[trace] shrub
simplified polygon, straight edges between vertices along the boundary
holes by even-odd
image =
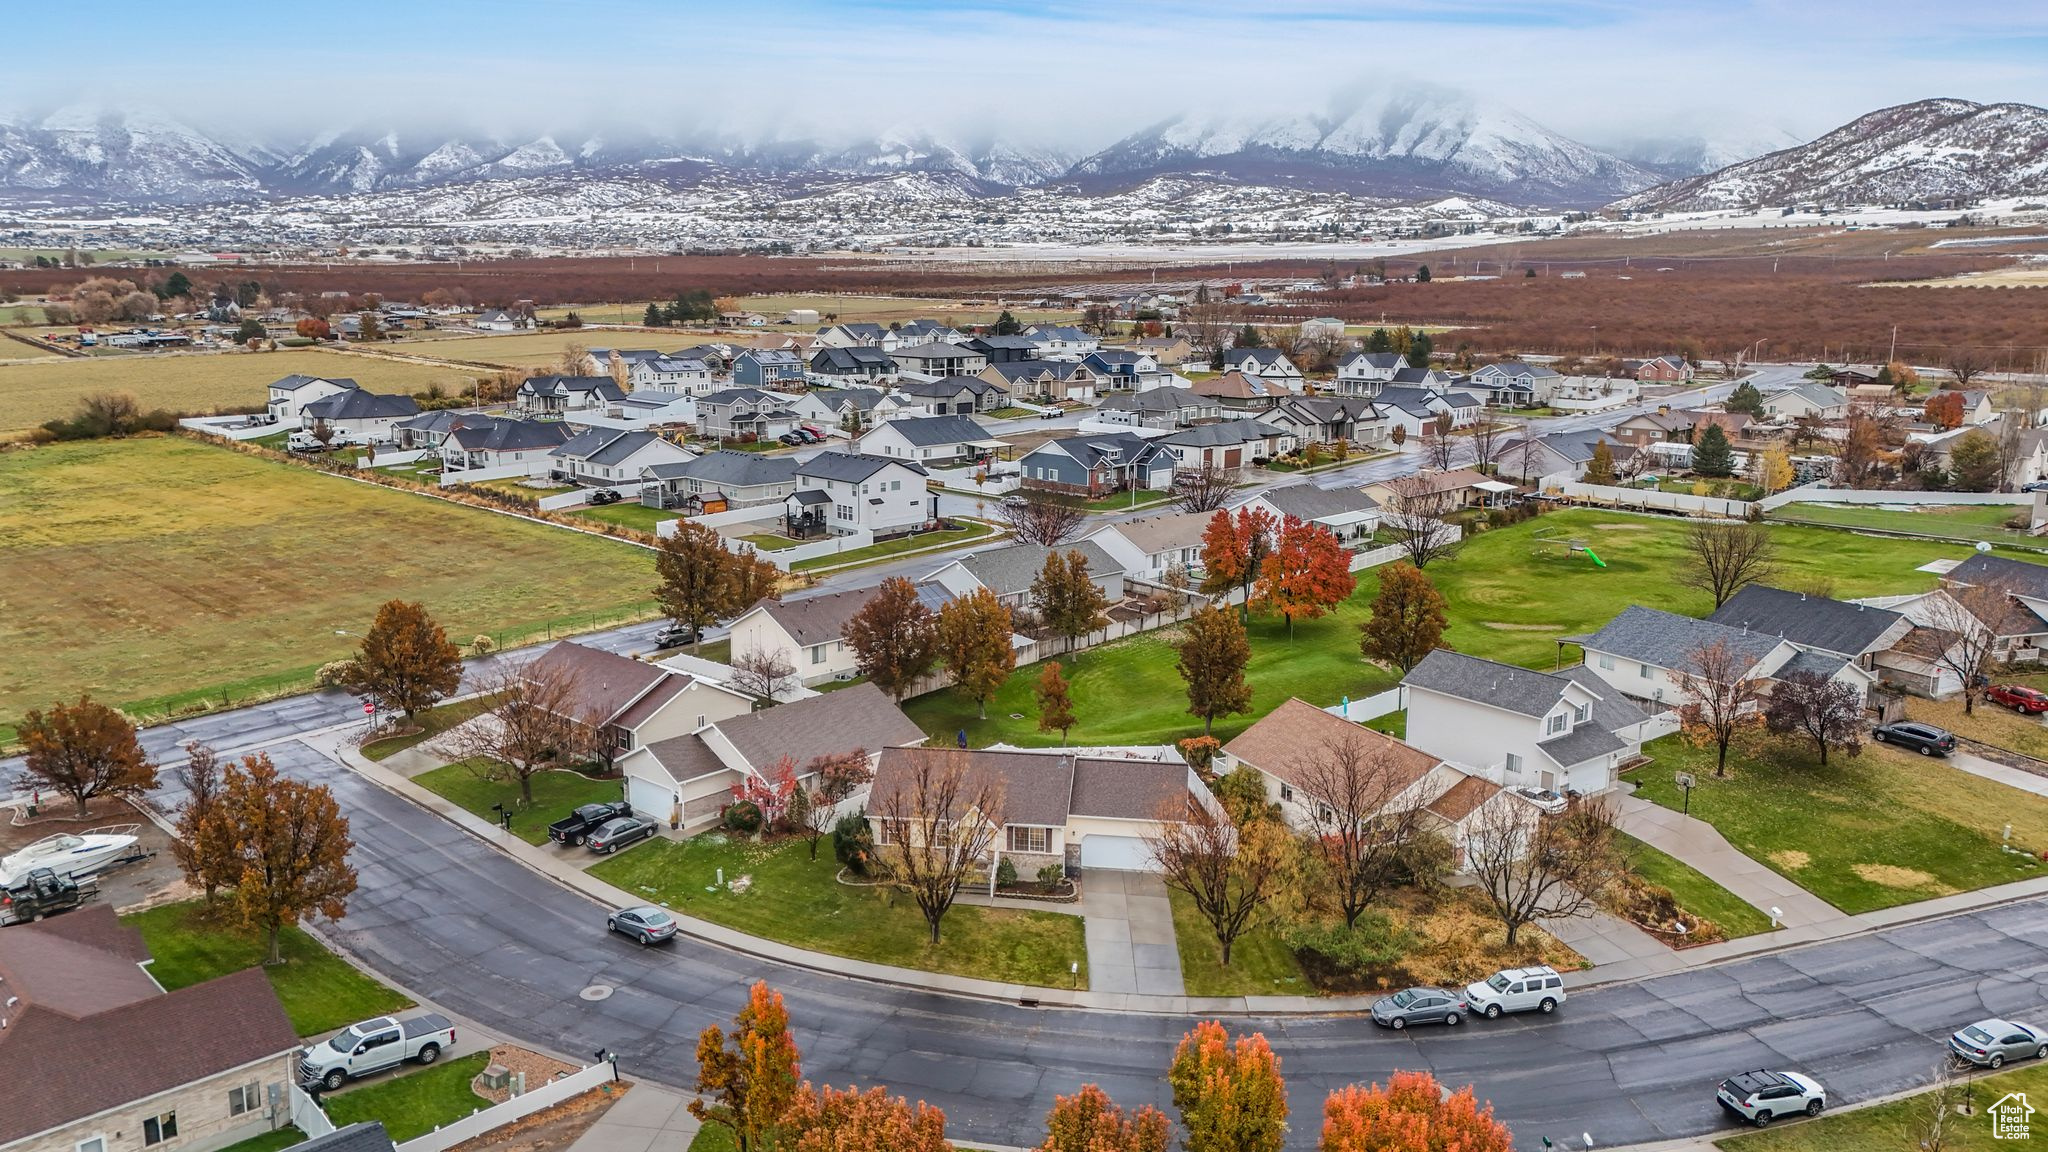
[[[1048,863],[1040,868],[1035,876],[1041,884],[1051,887],[1061,884],[1065,879],[1065,869],[1060,863]]]
[[[469,646],[470,653],[474,656],[483,656],[488,655],[496,649],[496,643],[489,634],[479,634],[474,636]]]
[[[750,801],[741,800],[728,806],[723,815],[723,820],[727,828],[738,833],[749,835],[759,832],[763,823],[763,814],[760,808]]]
[[[875,864],[873,835],[864,811],[840,817],[833,830],[834,856],[841,864],[858,875],[871,875]]]
[[[1435,835],[1417,835],[1403,845],[1395,860],[1398,880],[1427,891],[1440,891],[1454,864],[1454,849],[1447,839]]]
[[[1018,880],[1018,874],[1015,864],[1012,859],[1006,856],[1000,859],[996,871],[996,880],[999,885],[1015,885]]]
[[[319,688],[345,687],[356,679],[357,665],[351,658],[327,663],[320,667],[315,675],[314,682]]]
[[[177,415],[161,408],[143,412],[133,395],[125,393],[99,393],[82,398],[72,418],[47,421],[40,427],[55,440],[83,440],[122,436],[145,431],[166,432],[177,428]]]
[[[1283,938],[1314,983],[1323,988],[1358,988],[1368,986],[1400,963],[1419,943],[1412,934],[1395,926],[1384,913],[1368,908],[1351,928],[1340,923],[1295,925],[1285,931]]]

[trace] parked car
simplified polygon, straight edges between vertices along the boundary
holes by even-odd
[[[1950,1037],[1949,1049],[1957,1057],[1972,1064],[1995,1069],[2011,1059],[2048,1057],[2048,1031],[2032,1025],[1995,1018],[1973,1022]]]
[[[613,489],[606,488],[595,490],[588,495],[588,503],[594,506],[608,505],[619,502],[621,498],[620,493]]]
[[[659,827],[654,821],[644,817],[628,815],[611,819],[589,833],[586,838],[587,846],[596,854],[610,854],[655,834]]]
[[[821,441],[822,437],[804,428],[800,428],[793,430],[793,434],[797,436],[806,444],[813,444]]]
[[[1877,743],[1889,743],[1915,750],[1921,754],[1946,756],[1957,748],[1957,739],[1952,733],[1932,725],[1909,721],[1877,726],[1871,736]]]
[[[1410,1024],[1442,1023],[1448,1025],[1461,1024],[1466,1006],[1463,1001],[1448,991],[1429,987],[1414,987],[1377,1000],[1370,1011],[1375,1023],[1398,1030],[1404,1029]]]
[[[657,648],[664,649],[678,647],[695,641],[695,633],[687,626],[679,623],[671,622],[662,628],[657,634],[654,641]]]
[[[1463,992],[1464,1003],[1470,1010],[1481,1013],[1491,1020],[1506,1012],[1537,1011],[1550,1014],[1567,998],[1560,976],[1555,969],[1546,965],[1500,971],[1485,981],[1469,985]]]
[[[434,1063],[443,1051],[456,1043],[456,1032],[450,1020],[438,1014],[428,1013],[402,1020],[391,1017],[382,1017],[354,1024],[327,1041],[302,1049],[297,1076],[301,1087],[319,1086],[331,1092],[348,1081],[410,1061],[425,1065]]]
[[[1762,1128],[1776,1119],[1801,1113],[1817,1117],[1825,1106],[1826,1091],[1818,1082],[1800,1073],[1759,1070],[1736,1075],[1723,1081],[1717,1093],[1717,1100],[1726,1109]]]
[[[800,426],[800,430],[814,436],[821,442],[827,438],[827,433],[819,426],[806,424]]]
[[[802,438],[792,431],[781,435],[776,438],[779,442],[787,446],[800,446],[803,442]]]
[[[674,938],[678,929],[678,921],[665,910],[652,906],[640,906],[616,912],[607,917],[607,931],[624,934],[643,946]]]
[[[548,832],[550,840],[573,847],[582,846],[590,833],[610,820],[632,814],[629,804],[623,801],[585,804],[577,808],[568,816],[549,825]]]
[[[1985,695],[1989,701],[2006,706],[2024,714],[2037,715],[2048,711],[2048,694],[2025,686],[2008,684],[1992,686]]]

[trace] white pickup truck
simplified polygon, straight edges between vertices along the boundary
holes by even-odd
[[[434,1063],[444,1050],[455,1045],[456,1035],[451,1021],[438,1014],[428,1013],[402,1020],[389,1016],[353,1024],[329,1040],[303,1049],[298,1068],[298,1082],[303,1088],[318,1086],[331,1092],[350,1080],[412,1061],[425,1065]]]

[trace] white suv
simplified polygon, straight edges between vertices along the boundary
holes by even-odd
[[[1800,1073],[1759,1070],[1738,1075],[1722,1081],[1716,1097],[1722,1107],[1759,1127],[1766,1126],[1775,1119],[1803,1113],[1808,1116],[1819,1116],[1825,1106],[1826,1092],[1818,1082]]]
[[[1484,1014],[1488,1018],[1496,1018],[1505,1012],[1538,1011],[1548,1014],[1565,1001],[1566,995],[1559,973],[1548,965],[1500,971],[1485,981],[1469,985],[1464,991],[1464,999],[1471,1011]]]

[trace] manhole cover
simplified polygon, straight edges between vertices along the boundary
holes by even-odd
[[[581,990],[579,996],[586,1001],[603,1001],[613,994],[614,990],[612,986],[601,984],[595,984]]]

